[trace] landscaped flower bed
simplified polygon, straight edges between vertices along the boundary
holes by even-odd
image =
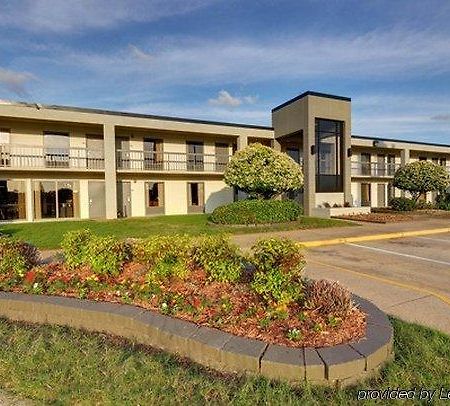
[[[0,258],[0,290],[40,294],[67,296],[133,304],[202,325],[213,327],[238,335],[295,347],[315,347],[330,346],[356,340],[364,336],[366,324],[364,313],[355,307],[349,291],[334,282],[306,280],[303,276],[304,258],[300,248],[291,241],[270,238],[259,241],[252,249],[251,254],[245,255],[224,237],[159,236],[125,243],[110,237],[98,237],[86,231],[68,233],[62,243],[64,262],[37,266],[34,251],[13,249],[22,246],[4,237],[0,238],[0,253],[9,252]]]

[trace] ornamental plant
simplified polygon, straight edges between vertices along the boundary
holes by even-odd
[[[27,271],[40,262],[40,256],[38,250],[30,244],[23,241],[10,238],[4,236],[0,236],[0,275],[3,274],[12,273],[19,277],[23,277]]]
[[[294,242],[288,239],[270,238],[259,240],[252,248],[253,254],[251,261],[255,268],[252,284],[252,288],[267,302],[279,305],[287,305],[302,298],[303,292],[302,279],[302,275],[305,263],[303,254],[299,246]]]
[[[236,152],[227,165],[224,175],[224,180],[229,186],[236,187],[240,190],[248,194],[251,198],[257,198],[270,199],[282,193],[286,192],[299,190],[303,185],[303,176],[301,168],[293,159],[286,154],[282,153],[258,143],[248,145],[245,149]]]
[[[414,203],[414,208],[418,200],[421,195],[431,191],[444,192],[450,185],[450,178],[445,167],[439,165],[429,161],[416,161],[408,164],[398,169],[394,176],[393,185],[399,189],[409,192]]]

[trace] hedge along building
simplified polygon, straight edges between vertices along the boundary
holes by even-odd
[[[32,221],[48,219],[137,217],[161,214],[180,214],[208,212],[237,198],[237,194],[223,182],[223,173],[230,156],[250,143],[258,142],[286,152],[303,167],[305,178],[304,190],[294,196],[304,204],[306,214],[312,214],[315,207],[325,204],[385,205],[390,191],[388,186],[396,166],[414,159],[432,159],[444,166],[450,161],[450,146],[415,143],[351,136],[351,102],[348,98],[312,92],[307,92],[273,109],[272,114],[273,127],[269,127],[117,112],[59,106],[5,102],[0,105],[0,221]]]

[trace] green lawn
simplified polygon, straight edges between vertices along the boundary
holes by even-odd
[[[246,227],[221,226],[208,224],[208,214],[180,215],[125,219],[106,221],[96,221],[92,220],[25,223],[4,225],[0,226],[0,232],[9,235],[28,241],[43,249],[50,249],[59,248],[62,237],[66,232],[79,229],[88,228],[101,235],[114,235],[121,238],[130,237],[143,237],[153,234],[184,233],[192,235],[226,233],[236,234],[301,229],[306,229],[354,225],[354,223],[347,222],[340,220],[303,217],[298,221],[284,224],[278,224],[270,226]]]
[[[166,354],[142,348],[118,339],[112,339],[100,334],[91,334],[65,328],[45,326],[29,326],[0,319],[0,389],[20,397],[36,400],[40,403],[71,404],[128,404],[132,405],[167,404],[238,404],[242,405],[271,404],[337,404],[342,405],[357,404],[356,393],[358,388],[425,388],[438,389],[442,387],[450,388],[450,337],[429,329],[394,319],[396,360],[383,370],[380,377],[345,390],[336,390],[313,387],[293,388],[287,384],[271,382],[265,379],[219,375]]]

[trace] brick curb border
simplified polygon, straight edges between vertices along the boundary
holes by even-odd
[[[193,361],[208,367],[225,372],[246,373],[296,383],[305,382],[333,386],[345,386],[375,374],[393,356],[393,329],[386,315],[372,303],[354,295],[356,302],[367,315],[367,325],[366,336],[358,342],[322,348],[294,348],[271,344],[258,340],[235,336],[231,334],[129,305],[105,302],[98,302],[62,297],[0,292],[0,316],[13,320],[35,323],[63,325],[95,332],[102,332],[127,338],[141,344],[146,345],[188,358]]]

